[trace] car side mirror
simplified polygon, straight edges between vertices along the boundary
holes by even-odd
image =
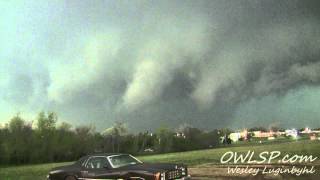
[[[109,169],[109,167],[106,163],[103,167],[103,168],[108,169]]]

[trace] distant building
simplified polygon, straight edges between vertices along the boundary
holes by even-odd
[[[312,133],[312,130],[309,128],[307,126],[303,131],[299,132],[303,134],[308,134]]]
[[[320,134],[320,131],[318,130],[313,130],[307,127],[302,131],[299,133],[304,134]]]
[[[235,132],[230,134],[229,137],[233,142],[236,142],[240,140],[240,139],[247,140],[248,138],[248,132],[246,129],[240,132]]]
[[[267,138],[273,136],[273,133],[271,132],[267,132],[257,131],[253,131],[253,137],[262,138]]]
[[[240,141],[238,140],[242,137],[241,136],[240,132],[234,132],[236,133],[231,133],[229,136],[230,139],[234,142]]]
[[[298,131],[295,129],[287,129],[289,130],[285,130],[285,132],[286,136],[290,136],[294,138],[297,138],[298,136]]]
[[[182,132],[176,132],[175,135],[176,137],[185,138],[186,138],[185,134]]]
[[[309,136],[310,138],[310,140],[317,140],[317,136],[314,134],[313,134]]]
[[[265,132],[259,131],[253,131],[252,134],[253,132],[253,137],[260,138],[267,138],[271,137],[280,136],[285,134],[285,132],[277,131],[276,132],[272,131]]]

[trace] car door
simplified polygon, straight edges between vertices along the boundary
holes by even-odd
[[[86,179],[121,179],[122,177],[121,172],[115,169],[110,168],[108,165],[108,161],[107,157],[103,156],[91,156],[87,161],[81,171],[81,176]]]

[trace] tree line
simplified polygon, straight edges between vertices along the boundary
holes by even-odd
[[[125,123],[115,122],[112,127],[107,128],[101,132],[97,132],[93,126],[79,126],[75,127],[65,122],[57,124],[58,118],[57,114],[53,112],[40,112],[37,117],[35,123],[24,120],[19,114],[15,115],[4,127],[0,128],[0,164],[6,165],[11,164],[19,164],[42,163],[52,162],[73,161],[85,155],[94,153],[109,152],[117,152],[134,154],[157,153],[163,153],[203,149],[217,146],[219,143],[220,131],[216,130],[210,131],[205,131],[188,126],[183,127],[177,130],[164,127],[158,129],[153,133],[147,132],[133,133],[129,133]],[[32,124],[36,124],[35,128]]]

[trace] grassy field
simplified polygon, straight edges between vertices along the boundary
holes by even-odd
[[[228,151],[241,152],[246,152],[249,150],[254,151],[257,153],[264,151],[273,151],[277,150],[284,154],[288,153],[290,154],[311,155],[315,156],[320,157],[320,141],[296,141],[279,143],[265,144],[261,144],[246,146],[237,146],[223,147],[214,149],[194,151],[156,155],[144,156],[139,157],[142,161],[147,162],[161,162],[178,163],[182,163],[186,164],[190,166],[194,166],[208,163],[219,164],[220,158],[224,153]],[[46,175],[51,168],[63,165],[69,164],[72,162],[66,162],[64,163],[56,163],[35,165],[31,165],[19,166],[0,168],[0,180],[44,180]]]

